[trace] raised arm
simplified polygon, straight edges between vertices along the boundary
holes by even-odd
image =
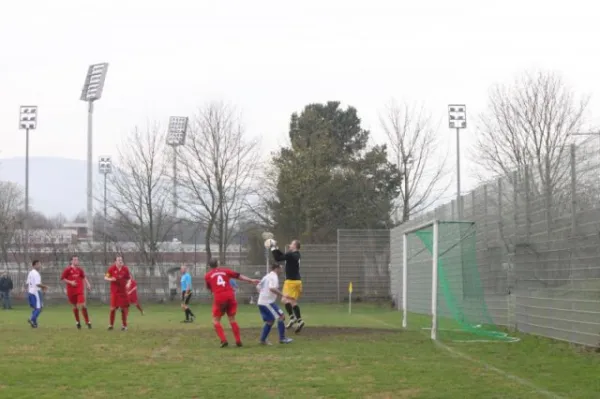
[[[271,251],[276,262],[281,262],[286,260],[286,254],[281,251],[276,247],[272,247],[274,248],[271,248]]]

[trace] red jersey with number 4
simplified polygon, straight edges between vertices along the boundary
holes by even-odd
[[[215,268],[206,273],[205,278],[206,287],[211,290],[215,298],[234,296],[235,293],[233,289],[230,284],[230,279],[239,279],[240,273],[231,270],[226,268]]]
[[[112,295],[118,294],[121,295],[127,295],[127,291],[126,286],[131,277],[128,267],[124,265],[120,268],[113,264],[108,270],[105,277],[112,277],[116,279],[116,281],[111,281],[110,286]]]
[[[69,284],[66,285],[67,291],[67,296],[80,295],[84,294],[84,284],[85,274],[84,270],[79,267],[68,265],[64,270],[61,276],[61,280],[67,280],[76,282],[76,287]]]

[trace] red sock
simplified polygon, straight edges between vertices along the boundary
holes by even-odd
[[[84,317],[85,323],[88,324],[90,323],[87,308],[85,307],[82,308],[82,313]]]
[[[241,342],[240,330],[239,326],[237,322],[231,322],[231,327],[237,344]]]
[[[221,324],[221,323],[216,322],[218,323],[214,323],[214,327],[218,336],[222,343],[223,342],[227,341],[224,331],[224,330]]]
[[[110,321],[109,325],[112,326],[114,326],[115,317],[116,309],[110,311]]]
[[[76,322],[79,323],[80,323],[80,319],[79,312],[78,308],[73,308],[73,313],[75,317]]]
[[[122,317],[122,325],[125,327],[127,327],[127,322],[128,308],[123,308],[121,309],[122,313],[121,315]]]
[[[143,310],[140,304],[138,304],[140,303],[136,304],[137,309],[141,312],[143,312]]]

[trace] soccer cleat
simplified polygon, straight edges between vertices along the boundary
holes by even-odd
[[[88,324],[87,322],[87,325],[88,329],[92,329],[92,325],[90,321]]]
[[[243,346],[242,342],[236,342],[236,346],[238,347],[242,347]]]
[[[191,321],[189,320],[184,320],[180,323],[191,323]]]
[[[301,332],[305,324],[304,321],[300,320],[295,330],[296,335],[297,334]]]
[[[106,329],[110,331],[114,330],[114,327],[113,326],[108,326],[108,329]]]
[[[28,322],[32,328],[37,328],[37,324],[35,323],[30,319],[28,319]]]
[[[286,326],[287,329],[291,328],[296,322],[296,320],[293,316],[289,321],[287,325]]]
[[[80,330],[81,329],[81,325],[78,321],[76,324],[77,329]]]
[[[280,339],[280,344],[288,344],[294,341],[290,338],[285,338],[281,340]]]
[[[268,341],[260,341],[260,343],[259,341],[260,345],[267,346],[271,346],[272,344]]]
[[[190,322],[194,322],[195,320],[195,316],[190,316]]]
[[[228,346],[228,342],[227,341],[223,341],[222,343],[221,341],[220,347],[223,348],[227,347]]]
[[[121,329],[121,331],[127,331],[128,330],[127,326],[122,326]]]

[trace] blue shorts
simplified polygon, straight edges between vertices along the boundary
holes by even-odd
[[[279,318],[284,314],[282,310],[274,303],[267,305],[258,305],[263,321],[268,322],[273,321]]]
[[[33,294],[29,293],[28,297],[28,301],[31,308],[36,309],[41,309],[43,305],[42,302],[42,294],[43,293],[39,292],[37,294]]]

